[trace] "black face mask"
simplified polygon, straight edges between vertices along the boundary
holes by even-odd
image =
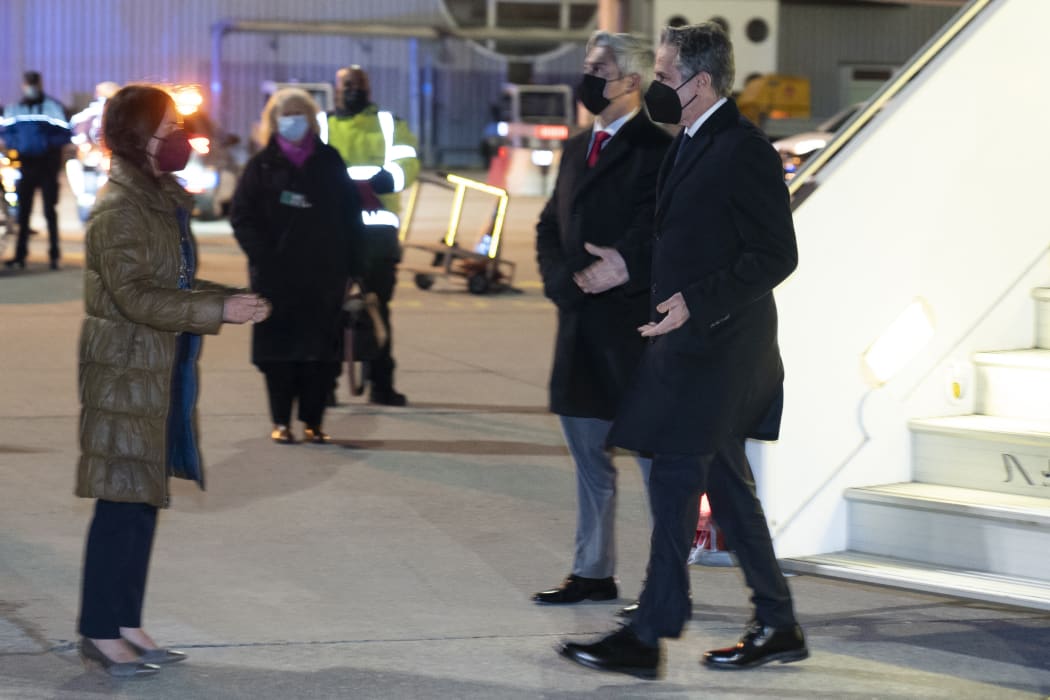
[[[587,110],[594,115],[598,115],[606,109],[612,101],[604,96],[606,84],[624,80],[627,76],[611,80],[608,80],[592,74],[584,74],[576,90],[577,97]],[[615,99],[627,93],[622,93],[613,97]]]
[[[603,94],[608,81],[598,76],[590,74],[584,74],[580,82],[577,87],[577,97],[586,109],[593,114],[597,115],[604,111],[609,105],[610,101]]]
[[[352,90],[345,92],[343,100],[343,107],[347,113],[353,115],[362,111],[369,104],[368,95],[364,90]]]
[[[678,90],[693,79],[694,75],[684,81],[676,88],[672,88],[658,81],[653,81],[643,97],[650,116],[653,121],[668,124],[677,124],[681,121],[683,109],[693,102],[697,98],[696,94],[683,106],[678,96]]]

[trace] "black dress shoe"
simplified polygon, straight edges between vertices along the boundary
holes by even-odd
[[[617,599],[618,595],[617,587],[613,577],[597,579],[581,577],[571,573],[565,580],[560,587],[536,593],[532,598],[536,603],[553,604],[567,604],[580,602],[586,600],[601,601]]]
[[[56,271],[60,270],[60,265],[59,261],[56,259],[50,261],[50,265],[49,265],[51,270]]]
[[[25,263],[24,259],[16,259],[11,259],[4,262],[4,266],[7,268],[12,268],[17,267],[20,269],[25,269]]]
[[[628,674],[640,678],[652,680],[661,676],[661,648],[644,645],[627,625],[594,643],[586,644],[564,642],[558,650],[561,655],[577,663],[594,669]]]
[[[407,397],[393,389],[387,390],[373,390],[370,395],[370,403],[389,406],[402,407],[407,405]]]
[[[702,660],[703,664],[711,668],[742,669],[750,668],[774,661],[785,663],[803,660],[809,656],[803,633],[799,625],[795,624],[778,627],[766,626],[754,620],[739,642],[733,647],[705,652]]]
[[[616,616],[629,619],[639,610],[639,601],[635,599],[635,601],[617,611]]]

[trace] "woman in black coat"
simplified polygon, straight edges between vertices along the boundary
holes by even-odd
[[[290,429],[293,402],[298,401],[298,418],[305,424],[304,441],[323,443],[330,439],[322,430],[326,395],[339,371],[342,354],[342,306],[350,275],[356,273],[355,258],[361,236],[361,208],[358,194],[338,153],[318,138],[318,106],[304,90],[289,88],[276,91],[264,109],[261,125],[262,140],[268,145],[249,161],[234,196],[231,219],[235,237],[248,257],[252,290],[270,300],[274,311],[268,320],[253,327],[252,361],[265,375],[274,427],[270,437],[277,443],[291,444],[296,441]]]

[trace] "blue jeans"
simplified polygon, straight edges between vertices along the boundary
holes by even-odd
[[[606,578],[614,575],[616,562],[614,534],[617,472],[605,443],[612,423],[601,419],[565,416],[560,416],[563,432],[576,466],[578,510],[574,560],[572,572],[576,575],[587,578]],[[639,457],[638,461],[644,482],[648,488],[650,460]]]

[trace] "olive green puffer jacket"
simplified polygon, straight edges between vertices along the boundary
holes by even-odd
[[[224,298],[237,290],[211,283],[194,280],[191,289],[178,289],[178,278],[182,261],[177,207],[191,208],[190,196],[167,174],[158,183],[130,165],[114,157],[108,183],[95,206],[86,231],[84,287],[85,314],[79,343],[80,454],[75,495],[124,502],[140,502],[162,507],[168,506],[168,461],[167,428],[178,333],[217,334],[222,324]],[[197,434],[196,408],[192,416],[193,436]]]

